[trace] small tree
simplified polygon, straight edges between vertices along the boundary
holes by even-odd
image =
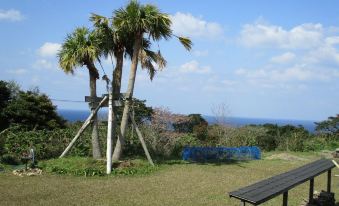
[[[51,130],[57,128],[63,128],[65,125],[65,120],[56,113],[56,108],[48,97],[47,95],[39,93],[38,91],[29,91],[25,92],[21,90],[18,95],[15,99],[11,100],[7,107],[4,110],[4,117],[8,120],[9,124],[18,124],[30,130],[35,129],[44,129]]]
[[[319,122],[314,123],[318,126],[316,126],[316,131],[320,133],[323,133],[331,135],[335,135],[339,136],[339,114],[335,115],[337,116],[332,117],[332,116],[327,118],[329,119]]]
[[[222,103],[215,105],[212,106],[211,111],[215,119],[217,125],[224,126],[226,126],[227,122],[226,123],[226,119],[228,116],[229,118],[230,112],[228,105],[226,103],[222,102]]]
[[[8,127],[8,123],[9,123],[7,119],[4,114],[4,110],[7,106],[9,102],[11,95],[10,89],[8,87],[8,83],[4,81],[0,81],[0,132],[4,129]]]

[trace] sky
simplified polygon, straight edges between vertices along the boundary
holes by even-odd
[[[139,2],[155,4],[161,11],[169,14],[172,21],[172,29],[175,35],[190,37],[194,44],[191,52],[186,51],[175,38],[154,44],[154,50],[160,49],[167,62],[167,67],[158,73],[151,82],[147,73],[139,67],[134,91],[137,98],[147,100],[147,104],[153,107],[168,107],[172,112],[181,114],[200,113],[206,115],[213,115],[216,107],[226,105],[227,115],[237,117],[307,120],[323,120],[339,112],[339,1],[331,0],[324,1],[304,0],[293,1],[243,0],[233,1],[215,0],[211,1],[193,0],[177,0],[165,1],[146,0]],[[84,68],[76,68],[74,75],[65,74],[58,65],[57,53],[67,34],[71,33],[76,27],[84,26],[93,28],[89,19],[91,12],[110,17],[114,10],[126,5],[129,1],[113,0],[74,0],[70,1],[62,0],[36,1],[22,0],[0,0],[0,80],[14,80],[24,89],[39,87],[40,91],[47,94],[59,109],[87,110],[89,106],[83,102],[64,102],[60,100],[84,101],[84,96],[89,95],[88,69]],[[123,84],[123,91],[126,91],[130,62],[127,58],[124,65]],[[107,74],[111,74],[113,69],[111,60],[102,59],[104,70]],[[98,80],[98,95],[106,93],[105,82]],[[101,76],[103,71],[98,66]]]

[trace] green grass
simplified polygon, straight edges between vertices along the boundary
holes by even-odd
[[[142,205],[216,205],[228,206],[240,205],[240,202],[235,199],[230,199],[226,193],[257,181],[289,170],[300,166],[320,157],[317,155],[299,153],[298,157],[305,157],[306,161],[263,160],[243,162],[237,162],[226,164],[187,164],[181,161],[173,161],[161,164],[158,170],[150,172],[144,175],[129,175],[95,176],[90,178],[82,176],[64,175],[56,175],[53,173],[45,173],[41,176],[33,177],[16,177],[9,173],[0,172],[0,205]],[[308,197],[308,188],[309,184],[305,183],[289,191],[289,205],[300,205],[300,202]],[[326,188],[326,173],[315,179],[315,190],[319,191]],[[339,178],[333,176],[332,188],[336,195],[337,201],[339,198]],[[282,204],[282,197],[279,196],[261,205],[266,206],[274,206]],[[71,168],[73,163],[59,161],[60,166]],[[333,174],[339,174],[339,170],[334,170]],[[85,160],[79,159],[80,162]],[[78,162],[74,159],[72,161]]]

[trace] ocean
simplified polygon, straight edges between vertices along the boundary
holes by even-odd
[[[302,126],[310,132],[314,133],[315,129],[316,125],[315,125],[314,121],[304,120],[299,120],[277,119],[255,118],[232,117],[228,117],[225,121],[227,124],[238,127],[247,125],[254,124],[258,125],[267,123],[276,124],[280,126],[287,125],[299,126],[300,125]],[[83,121],[89,116],[90,112],[85,110],[58,110],[58,112],[62,117],[68,121],[72,122],[79,121]],[[103,120],[107,119],[107,110],[101,110],[98,114],[99,119],[103,119]],[[203,116],[209,124],[214,124],[216,121],[214,117],[212,116],[203,115]]]

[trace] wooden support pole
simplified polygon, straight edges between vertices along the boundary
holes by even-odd
[[[144,150],[146,156],[149,162],[153,167],[154,165],[154,164],[151,157],[149,153],[143,137],[133,117],[129,112],[129,114],[130,118],[135,129],[138,137],[141,143]]]
[[[104,97],[96,108],[91,113],[82,126],[79,130],[78,132],[67,147],[64,151],[60,156],[59,158],[61,158],[65,156],[73,146],[76,141],[88,126],[90,125],[91,121],[102,105],[104,104],[108,97]]]
[[[287,191],[283,193],[283,206],[288,206],[288,191]]]
[[[331,170],[332,169],[328,170],[327,177],[327,192],[330,193],[331,191]]]
[[[313,178],[311,179],[310,180],[309,196],[309,202],[310,204],[313,203],[313,199],[314,189],[314,178]]]
[[[111,174],[112,168],[112,142],[113,124],[113,101],[112,88],[110,88],[109,91],[108,110],[109,108],[108,115],[108,122],[107,135],[107,139],[106,156],[106,174]]]
[[[243,200],[241,204],[243,205],[241,206],[246,206],[246,202],[244,201]]]

